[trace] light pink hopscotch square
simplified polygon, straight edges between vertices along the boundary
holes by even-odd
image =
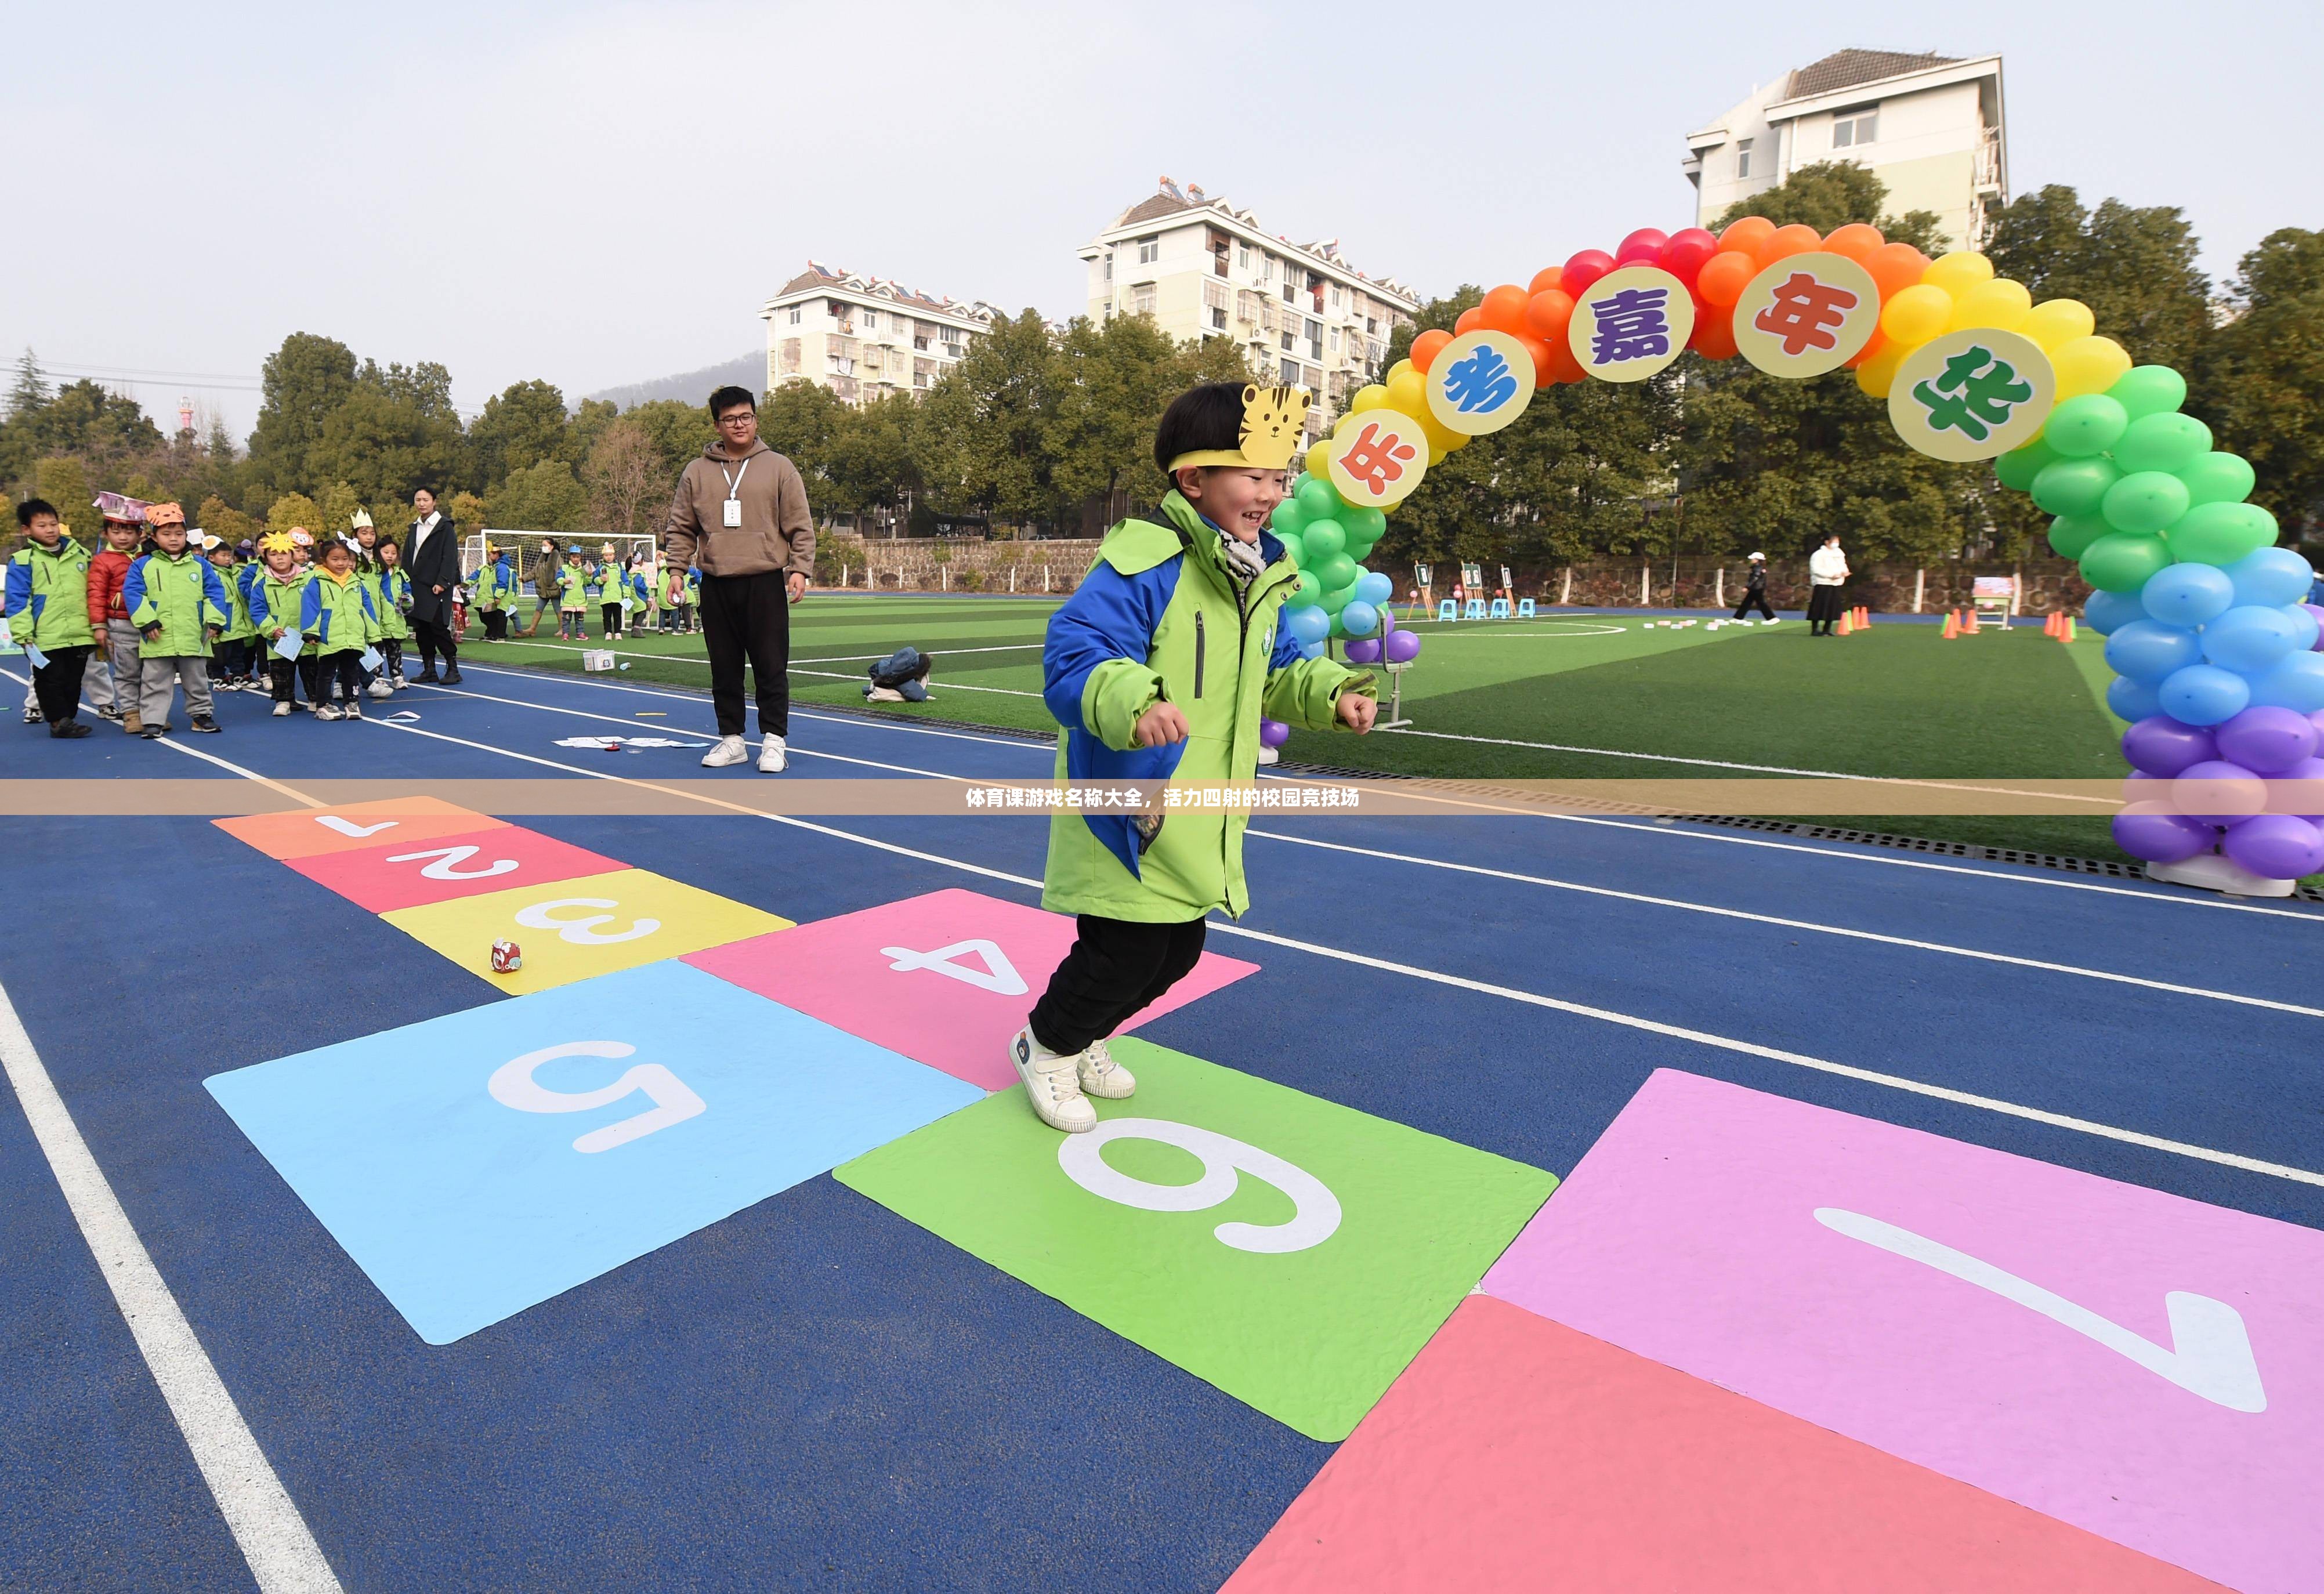
[[[1006,1048],[1075,938],[1073,918],[963,889],[950,889],[692,954],[684,962],[890,1050],[991,1091],[1016,1083]],[[1123,1024],[1125,1032],[1256,972],[1259,965],[1204,951],[1195,968],[1160,1000]]]
[[[2324,1589],[2324,1233],[1665,1069],[1655,1073],[1483,1281],[1483,1290],[1560,1322],[2240,1589]]]

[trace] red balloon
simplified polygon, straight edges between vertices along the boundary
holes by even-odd
[[[1563,264],[1559,288],[1570,296],[1577,296],[1586,290],[1590,285],[1615,268],[1614,258],[1600,250],[1584,250],[1574,254]]]
[[[1672,235],[1662,250],[1659,261],[1661,267],[1692,287],[1702,266],[1719,252],[1719,242],[1713,235],[1700,227],[1690,227]]]
[[[1667,235],[1655,228],[1642,228],[1634,231],[1623,239],[1614,254],[1617,264],[1642,263],[1656,264],[1669,240]]]
[[[1733,330],[1733,306],[1721,307],[1710,305],[1698,298],[1696,301],[1696,322],[1690,346],[1705,359],[1721,361],[1734,357],[1738,351]]]

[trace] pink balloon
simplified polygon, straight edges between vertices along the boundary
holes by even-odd
[[[1642,263],[1655,264],[1659,263],[1662,253],[1669,242],[1668,236],[1658,229],[1649,228],[1637,229],[1624,238],[1614,253],[1617,264]]]
[[[1698,227],[1689,227],[1673,235],[1662,251],[1658,264],[1692,289],[1700,270],[1718,251],[1718,241],[1711,233]]]

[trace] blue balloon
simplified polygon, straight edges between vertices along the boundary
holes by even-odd
[[[2135,724],[2163,713],[2155,686],[2125,677],[2118,677],[2107,685],[2106,697],[2108,709],[2119,718]]]
[[[1283,620],[1284,626],[1303,645],[1321,644],[1331,632],[1330,616],[1319,606],[1310,604],[1285,610]]]
[[[2204,624],[2240,601],[2227,575],[2217,567],[2197,563],[2179,563],[2165,567],[2148,580],[2139,594],[2139,601],[2147,614],[2170,625],[2190,627]]]
[[[2203,661],[2204,643],[2195,631],[2151,619],[2133,621],[2112,632],[2105,647],[2106,661],[2118,675],[2153,684],[2181,669]]]
[[[2236,605],[2277,606],[2304,599],[2315,577],[2304,558],[2288,548],[2270,547],[2258,549],[2224,568],[2232,584]]]
[[[2300,630],[2281,607],[2242,605],[2232,608],[2204,627],[2201,635],[2202,654],[2210,663],[2245,674],[2255,674],[2266,670],[2294,651]]]
[[[2294,650],[2303,652],[2317,648],[2319,633],[2319,624],[2316,613],[2303,604],[2285,604],[2281,611],[2292,620],[2295,628]]]
[[[1358,579],[1356,595],[1358,599],[1377,606],[1390,600],[1394,594],[1394,581],[1383,573],[1368,571]]]
[[[2155,693],[2163,712],[2188,725],[2210,725],[2221,723],[2241,712],[2252,700],[2252,688],[2242,675],[2213,665],[2198,663],[2181,669],[2164,680]]]
[[[2086,602],[2084,618],[2089,627],[2102,635],[2109,635],[2124,624],[2147,617],[2138,594],[2094,591]]]
[[[1325,644],[1321,640],[1301,643],[1299,650],[1302,659],[1312,659],[1321,658],[1325,654]]]
[[[1342,610],[1340,618],[1347,635],[1358,637],[1368,636],[1378,628],[1379,615],[1375,605],[1358,597],[1349,601]]]
[[[2324,710],[2324,653],[2302,652],[2286,657],[2251,681],[2250,700],[2256,705],[2282,707],[2310,715]]]

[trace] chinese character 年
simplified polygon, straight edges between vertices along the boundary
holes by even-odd
[[[1828,351],[1837,347],[1836,331],[1845,321],[1847,312],[1858,305],[1858,295],[1848,290],[1822,282],[1808,272],[1796,272],[1775,290],[1774,301],[1754,318],[1753,325],[1759,330],[1779,338],[1784,355],[1795,358],[1812,347]]]

